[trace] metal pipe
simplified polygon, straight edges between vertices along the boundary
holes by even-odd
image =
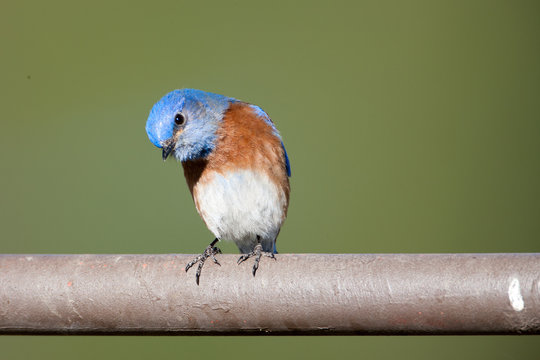
[[[277,261],[263,257],[255,278],[251,275],[252,260],[236,265],[236,255],[218,255],[221,267],[208,260],[203,268],[200,285],[196,285],[193,271],[185,272],[183,267],[194,257],[190,255],[0,255],[0,334],[202,335],[252,335],[263,334],[286,335],[318,335],[385,334],[389,335],[496,334],[540,334],[540,254],[278,254]]]

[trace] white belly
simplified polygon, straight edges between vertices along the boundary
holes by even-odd
[[[194,189],[194,195],[198,211],[208,227],[219,240],[230,240],[234,241],[242,253],[250,252],[257,243],[257,236],[260,237],[264,251],[272,251],[274,243],[284,219],[286,204],[286,195],[265,173],[248,170],[237,170],[222,174],[215,172],[211,174],[203,181],[198,182]]]

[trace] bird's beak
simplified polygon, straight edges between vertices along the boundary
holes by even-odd
[[[175,145],[174,141],[172,141],[168,140],[170,141],[165,141],[162,148],[162,157],[164,161],[165,161],[170,154],[174,149],[174,145]]]

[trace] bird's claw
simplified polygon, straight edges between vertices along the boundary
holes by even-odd
[[[275,260],[276,260],[276,258],[273,253],[269,252],[266,252],[262,251],[262,247],[260,243],[255,246],[255,247],[252,252],[240,256],[237,261],[237,264],[240,264],[245,261],[252,257],[255,257],[255,260],[254,265],[252,271],[253,276],[255,276],[258,268],[260,260],[263,255],[267,257],[269,257]]]
[[[208,246],[202,254],[198,256],[186,265],[185,270],[186,272],[198,262],[199,262],[196,273],[196,284],[199,285],[199,281],[201,272],[204,264],[206,260],[210,257],[216,265],[222,266],[214,255],[222,253],[220,249],[214,246],[215,241]]]

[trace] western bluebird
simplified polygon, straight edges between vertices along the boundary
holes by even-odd
[[[215,255],[221,252],[215,245],[219,240],[233,240],[243,255],[238,259],[238,264],[254,256],[255,260],[252,272],[255,276],[262,255],[273,258],[276,253],[276,239],[287,214],[290,189],[289,181],[290,171],[289,160],[280,135],[269,116],[258,106],[220,95],[193,89],[182,89],[169,92],[153,106],[146,124],[146,131],[151,142],[161,150],[164,161],[171,154],[182,163],[184,174],[198,213],[215,237],[205,251],[186,266],[186,271],[199,261],[196,277],[197,285],[204,262],[210,257],[219,265]]]

